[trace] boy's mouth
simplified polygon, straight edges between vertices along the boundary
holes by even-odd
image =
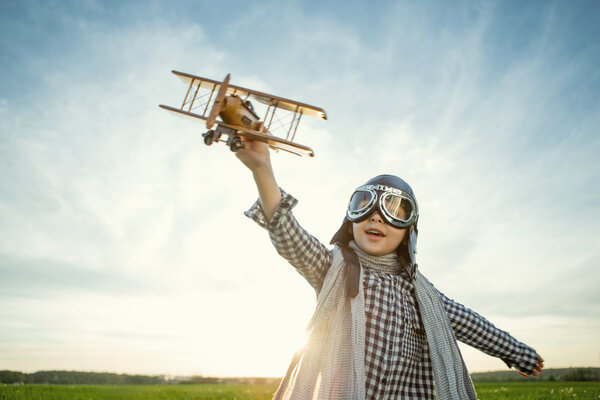
[[[366,229],[365,232],[368,236],[381,237],[385,237],[384,233],[381,231],[377,229],[373,228],[368,228],[370,229]]]

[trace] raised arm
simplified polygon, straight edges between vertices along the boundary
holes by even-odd
[[[245,166],[251,170],[258,190],[259,198],[262,210],[268,222],[270,221],[275,211],[281,200],[281,193],[275,178],[273,170],[271,165],[268,144],[257,141],[249,140],[243,136],[241,136],[244,148],[237,151],[236,155],[242,162]]]
[[[332,257],[331,251],[317,239],[301,227],[294,217],[291,210],[297,203],[296,199],[282,191],[277,184],[271,165],[268,146],[260,142],[242,139],[246,147],[235,154],[252,171],[259,195],[259,202],[244,214],[269,231],[270,238],[278,253],[288,261],[313,287],[318,293],[331,263]]]

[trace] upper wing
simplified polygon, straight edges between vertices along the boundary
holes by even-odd
[[[325,111],[321,108],[261,92],[255,90],[249,89],[234,85],[228,85],[226,93],[228,95],[235,94],[241,97],[247,96],[267,105],[277,108],[282,109],[303,115],[325,120],[327,119]],[[194,79],[194,87],[198,86],[203,89],[213,90],[221,86],[221,82],[201,77],[186,73],[173,70],[172,72],[185,82],[188,86]]]

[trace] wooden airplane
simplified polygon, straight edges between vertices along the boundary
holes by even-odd
[[[214,142],[225,142],[234,152],[244,147],[241,141],[240,136],[267,143],[273,149],[282,150],[299,155],[314,156],[313,149],[293,141],[301,118],[304,115],[326,120],[326,114],[323,109],[269,94],[229,84],[230,74],[221,82],[173,70],[173,74],[177,75],[188,87],[180,109],[160,104],[160,107],[174,113],[199,120],[205,120],[208,131],[202,135],[206,145],[210,145]],[[266,109],[261,120],[257,110],[248,98],[255,100]],[[285,138],[276,136],[280,132]],[[228,136],[226,140],[220,138],[224,135]]]

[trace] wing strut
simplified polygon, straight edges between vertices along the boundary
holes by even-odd
[[[290,140],[293,142],[298,126],[301,118],[303,114],[302,115],[302,110],[298,113],[298,117],[296,121],[296,125],[295,126],[294,131]],[[290,128],[291,130],[291,126],[290,124]],[[293,121],[292,122],[293,124]]]
[[[207,112],[209,106],[212,99],[212,97],[216,89],[217,85],[218,84],[214,84],[213,88],[210,95],[205,107],[203,114],[203,116],[206,116],[206,112]]]
[[[195,78],[192,78],[192,79],[189,86],[185,97],[181,107],[181,110],[183,110],[192,87],[195,80]]]
[[[298,114],[299,106],[296,106],[293,116],[292,115],[292,120],[288,129],[288,131],[286,135],[286,140],[289,140],[290,134],[292,130],[292,128],[296,119],[296,115]]]
[[[267,119],[272,106],[272,102],[270,102],[268,106],[267,110],[263,119],[263,129],[261,129],[265,132],[268,132],[268,129],[264,128],[264,123],[265,123]]]
[[[194,93],[194,95],[190,103],[190,105],[188,111],[191,112],[192,110],[193,105],[195,100],[196,100],[198,92],[200,88],[200,84],[199,83]]]
[[[275,101],[273,105],[273,109],[271,115],[271,119],[270,117],[269,123],[267,127],[267,132],[269,131],[273,118],[277,109],[277,101]],[[270,105],[269,108],[271,105],[270,103]]]

